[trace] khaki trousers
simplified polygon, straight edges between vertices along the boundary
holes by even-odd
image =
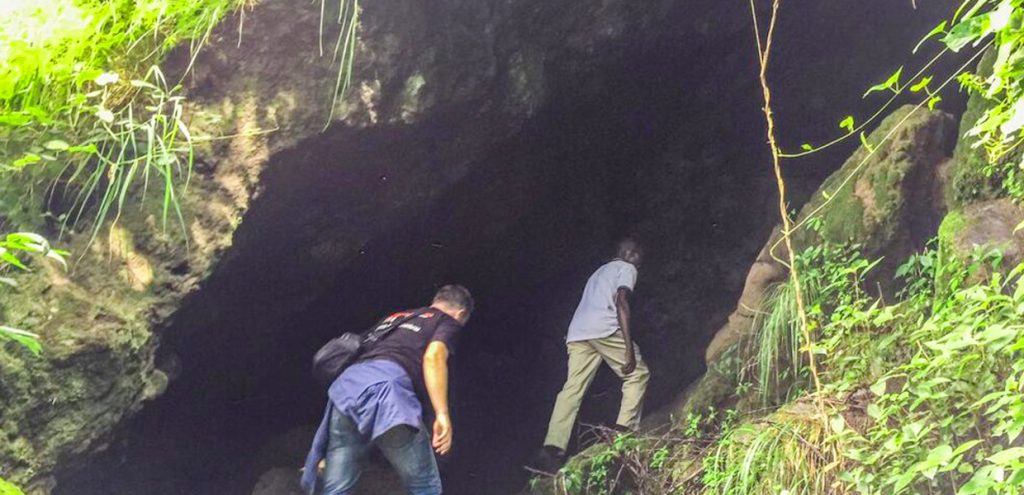
[[[621,369],[626,361],[626,348],[622,330],[604,338],[568,343],[568,375],[562,390],[558,395],[550,421],[544,445],[557,447],[565,450],[569,443],[572,431],[583,397],[593,380],[602,361],[608,364],[623,381],[622,388],[622,400],[617,421],[619,425],[634,429],[638,427],[641,416],[644,397],[650,374],[638,347],[634,344],[636,367],[631,374],[623,376]]]

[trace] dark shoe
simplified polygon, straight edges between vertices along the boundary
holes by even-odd
[[[564,463],[565,453],[561,449],[551,446],[545,446],[535,453],[528,462],[525,467],[530,470],[551,475],[555,475]]]
[[[633,430],[629,427],[621,425],[616,423],[608,427],[615,432],[620,434],[625,433],[631,433]]]

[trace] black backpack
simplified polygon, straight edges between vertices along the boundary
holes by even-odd
[[[389,324],[380,323],[367,332],[362,334],[347,332],[327,342],[313,357],[312,374],[317,381],[328,386],[363,353],[403,324],[423,314],[426,310],[420,310],[395,320]]]

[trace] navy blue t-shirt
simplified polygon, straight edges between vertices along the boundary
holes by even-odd
[[[442,311],[431,308],[415,309],[392,314],[377,325],[388,325],[398,319],[406,317],[413,313],[423,311],[421,314],[402,324],[360,356],[358,362],[383,359],[397,363],[404,369],[419,390],[424,389],[422,368],[424,352],[431,342],[439,341],[445,344],[450,355],[454,354],[458,333],[461,328],[459,322]]]

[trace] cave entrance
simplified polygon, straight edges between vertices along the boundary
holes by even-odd
[[[648,251],[636,296],[637,339],[653,371],[647,409],[663,405],[703,372],[703,352],[715,329],[733,308],[746,271],[774,223],[774,183],[767,162],[751,34],[745,30],[709,38],[699,47],[664,38],[614,56],[594,80],[556,82],[544,108],[518,131],[472,162],[464,176],[446,182],[434,176],[437,142],[453,139],[451,116],[440,115],[408,128],[373,129],[345,136],[328,133],[274,158],[262,182],[267,185],[238,230],[233,247],[206,285],[189,299],[166,331],[160,367],[179,374],[164,397],[143,410],[95,467],[67,476],[58,492],[82,494],[250,494],[263,474],[276,470],[293,476],[324,407],[323,391],[309,380],[309,359],[320,343],[345,330],[364,328],[388,311],[425,304],[439,285],[452,282],[467,285],[476,297],[478,310],[462,338],[453,366],[452,399],[458,445],[445,470],[446,491],[453,494],[514,493],[526,483],[521,462],[542,440],[550,408],[565,375],[564,333],[588,274],[608,258],[619,236],[636,235]],[[822,30],[786,29],[800,38],[781,41],[779,75],[817,69],[821,73],[778,89],[779,106],[809,125],[783,129],[789,142],[828,135],[836,108],[859,109],[856,99],[826,100],[825,95],[854,94],[880,75],[900,54],[864,57],[856,45],[837,47],[828,56],[852,61],[854,77],[833,71],[834,64],[807,47],[839,25],[854,25],[848,12],[831,12],[845,22],[821,22]],[[585,402],[580,422],[611,423],[618,403],[618,382],[604,369]],[[850,151],[839,146],[814,164],[791,168],[790,184],[799,203]],[[889,46],[908,46],[915,32],[903,17],[894,16],[882,28]],[[420,207],[411,207],[395,197],[428,193],[434,185],[445,190]],[[849,38],[876,40],[878,33],[853,32]],[[924,26],[930,20],[922,16],[911,24]],[[359,238],[350,231],[375,232]]]

